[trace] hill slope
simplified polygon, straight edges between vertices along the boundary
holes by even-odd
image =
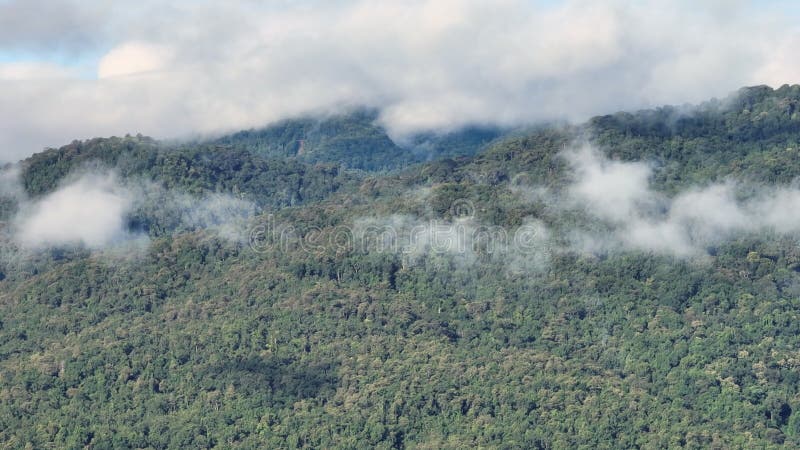
[[[489,142],[503,135],[506,131],[493,127],[471,127],[442,134],[426,133],[410,137],[405,143],[396,144],[376,122],[378,118],[376,111],[360,110],[351,113],[320,118],[310,117],[286,120],[261,129],[246,130],[217,139],[216,143],[244,148],[258,155],[273,157],[293,157],[302,161],[337,163],[349,168],[368,170],[392,170],[414,163],[443,157],[474,154]]]
[[[96,159],[130,179],[142,173],[170,188],[246,193],[270,210],[249,219],[249,240],[230,240],[204,228],[155,232],[144,251],[127,259],[88,249],[60,255],[4,253],[0,287],[0,441],[12,447],[260,448],[638,448],[773,448],[800,445],[800,252],[797,228],[747,225],[759,218],[752,200],[793,193],[790,181],[800,175],[799,85],[780,89],[748,88],[728,99],[688,109],[669,108],[599,117],[579,126],[543,128],[496,141],[478,155],[446,158],[388,173],[360,173],[263,156],[236,146],[196,146],[172,153],[154,149],[147,139],[98,140],[37,155],[25,162],[22,178],[30,195],[46,195],[73,169]],[[708,237],[696,222],[708,216],[681,203],[684,198],[696,199],[734,181],[731,197],[712,197],[747,219]],[[634,225],[680,225],[689,214],[692,253],[628,239]],[[606,210],[592,193],[622,173],[638,180],[630,209],[612,216],[629,197],[605,190],[614,200]],[[300,185],[315,192],[294,203],[282,200],[275,192]],[[604,246],[584,245],[602,235]],[[475,239],[460,247],[465,232]]]

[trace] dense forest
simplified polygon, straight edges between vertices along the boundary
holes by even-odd
[[[349,113],[324,117],[309,117],[287,120],[259,129],[246,130],[216,139],[215,143],[245,149],[257,155],[272,157],[291,157],[302,161],[335,163],[347,168],[370,170],[391,170],[435,158],[471,155],[507,131],[489,126],[477,126],[441,133],[423,133],[404,138],[399,144],[391,139],[384,128],[377,124],[378,112],[373,110],[356,110]]]
[[[736,204],[751,205],[771,192],[789,193],[800,176],[800,86],[745,88],[720,101],[596,117],[580,125],[558,124],[511,130],[475,128],[394,143],[368,110],[327,118],[303,118],[200,142],[163,142],[140,136],[98,138],[44,151],[14,165],[21,191],[0,198],[0,443],[3,448],[526,448],[772,448],[800,446],[800,230],[776,221],[760,228],[746,224],[767,213],[746,215],[722,236],[690,235],[691,253],[638,244],[616,216],[604,216],[578,200],[582,172],[619,170],[641,175],[651,193],[642,201],[668,205],[647,216],[624,212],[642,223],[668,224],[684,197],[710,186],[731,186]],[[28,249],[14,241],[15,220],[27,204],[46,199],[80,173],[110,171],[127,187],[146,179],[161,190],[197,198],[223,194],[254,206],[236,239],[204,226],[186,226],[158,195],[147,198],[126,211],[125,226],[146,236],[147,243],[126,254],[79,245]],[[486,233],[463,248],[416,240],[402,241],[409,232],[440,227],[508,233],[504,242],[493,242]],[[399,232],[388,246],[365,245],[364,229]],[[572,148],[592,147],[599,164],[586,170]],[[578,245],[576,236],[607,236],[603,246]],[[533,241],[512,239],[534,230]]]

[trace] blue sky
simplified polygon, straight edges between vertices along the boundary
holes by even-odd
[[[76,76],[87,79],[91,79],[96,78],[97,72],[97,65],[99,61],[106,52],[100,49],[88,50],[77,52],[71,52],[39,50],[30,50],[13,49],[0,52],[0,64],[5,63],[46,62],[74,70]]]

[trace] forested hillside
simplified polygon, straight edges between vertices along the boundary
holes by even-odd
[[[775,448],[800,446],[800,207],[796,181],[800,173],[800,86],[745,88],[726,99],[701,104],[595,117],[584,124],[543,126],[513,132],[476,128],[440,136],[419,136],[412,146],[394,144],[368,113],[329,120],[297,120],[201,143],[168,144],[143,137],[95,139],[48,150],[19,163],[19,192],[5,194],[0,258],[0,443],[8,448],[609,448]],[[112,171],[118,184],[135,193],[142,183],[160,193],[125,210],[124,226],[143,235],[133,248],[126,235],[100,247],[73,245],[26,247],[15,238],[20,220],[82,173]],[[179,192],[192,205],[215,194],[253,205],[236,235],[178,219],[165,193]]]
[[[193,192],[243,192],[261,205],[286,206],[321,199],[357,178],[353,173],[344,174],[336,164],[307,164],[291,159],[261,156],[253,152],[222,145],[161,144],[148,137],[123,137],[99,138],[86,141],[76,141],[66,146],[37,154],[22,162],[22,184],[29,195],[36,196],[53,191],[68,175],[76,172],[101,168],[112,168],[124,178],[142,177],[156,181],[168,188],[178,188]]]
[[[488,143],[502,135],[506,131],[496,127],[470,127],[460,130],[441,133],[425,133],[415,135],[398,144],[392,141],[385,129],[376,123],[378,116],[377,111],[359,110],[346,114],[323,117],[309,117],[286,120],[261,129],[246,130],[219,138],[214,142],[248,150],[256,154],[271,157],[291,157],[302,161],[337,163],[349,168],[368,170],[389,170],[401,168],[412,163],[451,156],[473,155]]]

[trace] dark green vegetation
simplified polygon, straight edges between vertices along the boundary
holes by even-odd
[[[308,252],[264,240],[258,252],[203,231],[175,234],[159,229],[145,255],[127,262],[78,251],[69,255],[28,257],[0,280],[0,442],[10,448],[367,448],[763,448],[800,445],[800,247],[793,237],[749,236],[727,242],[704,264],[652,254],[621,252],[598,257],[572,253],[555,254],[545,269],[514,271],[507,262],[485,257],[469,263],[434,254],[409,265],[400,255],[331,247]],[[357,219],[401,213],[427,219],[447,219],[455,199],[470,199],[480,222],[514,227],[533,216],[556,228],[569,228],[571,218],[550,216],[546,204],[524,200],[515,186],[538,185],[559,189],[570,176],[558,152],[578,138],[593,141],[614,157],[658,162],[655,186],[666,193],[731,175],[764,184],[789,182],[800,175],[800,85],[778,89],[752,88],[725,102],[711,102],[689,111],[674,108],[598,117],[581,127],[543,129],[501,139],[477,155],[440,159],[388,174],[346,171],[335,164],[317,165],[299,158],[279,159],[273,150],[294,139],[247,133],[229,138],[232,142],[171,148],[144,138],[94,140],[35,155],[24,163],[23,182],[32,197],[50,191],[71,171],[97,161],[126,177],[143,176],[184,191],[240,192],[302,232],[314,226],[328,233]]]
[[[218,139],[217,143],[246,149],[258,155],[269,157],[290,157],[309,162],[333,162],[349,168],[368,170],[388,170],[400,168],[412,163],[443,157],[471,155],[502,134],[502,130],[491,127],[471,127],[463,130],[442,134],[427,133],[415,136],[399,146],[391,140],[383,128],[375,124],[377,111],[359,110],[349,114],[332,116],[325,118],[306,118],[287,120],[259,130],[246,130]]]
[[[241,193],[262,206],[282,207],[310,201],[318,201],[355,180],[354,175],[345,173],[335,164],[307,164],[296,160],[264,157],[249,151],[231,146],[206,144],[190,145],[161,145],[150,138],[138,136],[121,138],[95,139],[87,141],[76,141],[69,145],[37,154],[24,161],[21,178],[25,189],[32,197],[53,191],[70,174],[100,167],[112,168],[123,178],[139,177],[157,182],[169,189],[180,189],[190,193],[213,192]]]

